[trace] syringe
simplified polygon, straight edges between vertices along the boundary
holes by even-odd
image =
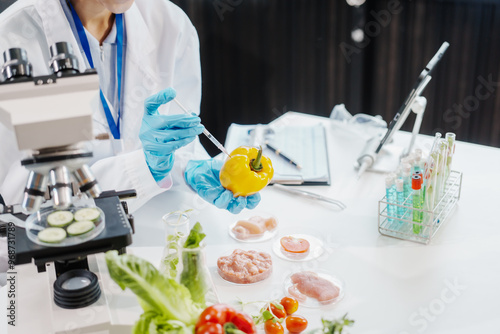
[[[204,129],[203,132],[204,135],[220,150],[228,156],[230,157],[230,155],[221,143],[206,129]],[[175,98],[173,99],[182,110],[188,115],[192,115],[192,113],[186,108]]]

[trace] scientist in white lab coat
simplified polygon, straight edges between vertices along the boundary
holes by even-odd
[[[63,40],[72,44],[81,70],[97,68],[102,96],[96,95],[93,113],[95,137],[109,137],[109,140],[93,140],[94,161],[91,167],[103,190],[137,189],[138,197],[130,206],[132,211],[154,196],[173,187],[188,185],[203,198],[220,208],[236,213],[246,208],[254,208],[261,199],[258,194],[247,197],[233,197],[230,191],[222,188],[218,178],[221,162],[210,159],[197,137],[203,130],[199,117],[186,115],[172,103],[167,103],[176,96],[198,116],[201,97],[201,75],[197,32],[185,13],[168,0],[19,0],[0,15],[0,53],[10,48],[19,47],[26,49],[35,76],[49,74],[49,46]],[[19,163],[23,156],[17,149],[14,135],[0,123],[0,193],[8,204],[20,203],[28,173]]]

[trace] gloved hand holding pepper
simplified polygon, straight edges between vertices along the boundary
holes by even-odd
[[[163,104],[167,103],[176,97],[176,91],[170,87],[150,97],[145,100],[145,109],[141,127],[139,137],[142,142],[147,164],[156,182],[161,180],[170,172],[173,167],[174,161],[174,152],[178,149],[190,143],[202,132],[204,128],[200,123],[201,121],[199,117],[182,114],[168,115],[159,115],[158,108]]]
[[[205,200],[213,204],[218,208],[225,209],[235,214],[239,213],[245,208],[252,209],[256,207],[260,201],[260,193],[246,197],[244,196],[234,197],[233,192],[224,188],[221,184],[220,179],[220,172],[224,161],[212,159],[208,160],[192,160],[188,162],[185,173],[186,182]]]

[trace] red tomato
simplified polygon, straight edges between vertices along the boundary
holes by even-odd
[[[273,322],[273,320],[272,319],[265,321],[264,329],[266,334],[284,334],[284,330],[282,325],[278,322]]]
[[[285,251],[293,253],[304,253],[308,251],[310,246],[309,242],[305,239],[292,237],[293,236],[285,236],[287,237],[282,237],[280,240],[281,246],[283,247]]]
[[[294,298],[290,297],[283,297],[280,302],[283,306],[288,316],[296,312],[299,306],[299,302]]]
[[[218,323],[213,323],[209,322],[202,325],[196,329],[196,334],[224,334],[224,330],[222,325]]]
[[[258,333],[257,332],[257,330],[252,318],[248,315],[244,313],[239,312],[235,312],[232,316],[232,317],[227,320],[228,322],[232,322],[238,329],[248,334]]]
[[[224,324],[229,323],[234,324],[237,329],[247,334],[255,334],[257,331],[252,318],[244,313],[239,312],[227,305],[218,304],[216,305],[210,306],[205,309],[200,316],[196,325],[196,334],[225,334]],[[222,330],[223,331],[219,333],[219,325]]]
[[[275,303],[270,303],[270,310],[274,315],[280,319],[285,318],[287,315],[287,313],[284,307],[281,309],[280,309],[273,304]]]
[[[223,324],[227,322],[228,315],[228,311],[229,307],[225,305],[220,304],[216,304],[208,307],[202,312],[196,325],[197,328],[202,325],[206,323],[216,323]],[[230,309],[234,312],[234,309]]]
[[[308,322],[304,317],[297,315],[293,316],[292,314],[292,316],[288,316],[286,319],[286,327],[289,332],[294,334],[299,333],[303,331],[307,328]]]

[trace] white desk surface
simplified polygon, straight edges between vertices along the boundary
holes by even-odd
[[[500,221],[497,209],[500,197],[500,149],[458,142],[452,169],[463,172],[463,182],[460,201],[450,220],[442,227],[428,246],[382,236],[377,229],[377,205],[385,190],[382,174],[368,172],[358,181],[352,165],[363,147],[364,139],[355,137],[345,128],[324,118],[294,113],[289,113],[279,120],[291,125],[322,121],[327,128],[332,185],[306,187],[302,188],[343,201],[347,206],[347,210],[339,211],[332,206],[296,196],[268,187],[261,192],[262,201],[253,212],[246,210],[237,216],[204,203],[195,193],[178,188],[164,193],[156,197],[135,213],[136,232],[131,251],[157,264],[164,244],[164,230],[161,220],[163,214],[176,210],[195,209],[191,214],[191,222],[201,221],[207,235],[207,261],[222,303],[235,303],[237,298],[245,300],[262,300],[281,297],[283,293],[282,280],[289,274],[300,269],[324,269],[340,277],[345,283],[345,298],[334,307],[322,309],[299,308],[299,312],[310,320],[310,329],[318,327],[321,316],[329,318],[339,317],[347,312],[356,323],[347,333],[389,333],[402,334],[425,333],[500,333]],[[273,254],[272,247],[274,240],[253,244],[238,243],[228,235],[228,226],[236,220],[260,213],[272,213],[279,221],[278,237],[288,234],[306,232],[316,235],[325,243],[325,254],[318,259],[307,263],[284,261]],[[24,265],[17,268],[20,273],[18,284],[18,327],[9,329],[9,333],[51,333],[51,322],[47,306],[51,298],[45,289],[47,282],[46,274],[36,274],[34,265]],[[273,255],[274,269],[272,276],[264,282],[247,286],[237,286],[224,282],[215,271],[216,260],[221,255],[239,247],[263,250]],[[432,137],[420,136],[416,145],[423,147],[432,143]],[[409,133],[398,133],[395,140],[404,144],[409,141]],[[5,294],[2,294],[0,307],[4,310]],[[26,331],[35,327],[37,331]]]

